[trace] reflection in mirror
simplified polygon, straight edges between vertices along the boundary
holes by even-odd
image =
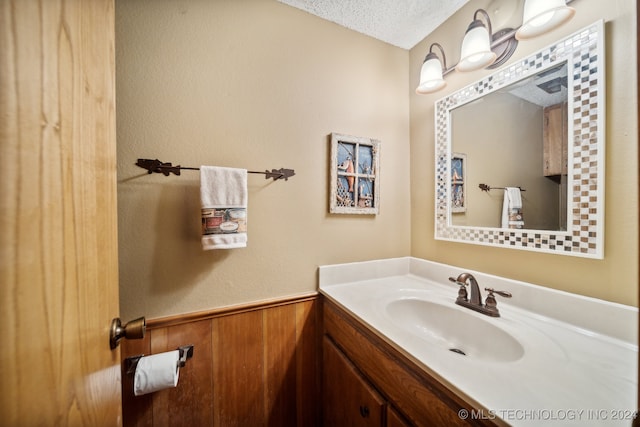
[[[543,230],[567,230],[567,190],[567,62],[563,61],[524,79],[512,83],[450,111],[450,129],[452,144],[452,184],[450,224],[456,226],[501,227],[504,192],[497,189],[493,191],[478,191],[479,185],[484,184],[494,187],[519,187],[525,190],[521,192],[523,228]],[[465,199],[467,209],[458,209],[460,191],[454,180],[457,160],[456,155],[465,154],[468,168],[466,172],[465,185],[468,189]]]
[[[499,70],[479,82],[461,89],[435,103],[436,195],[435,239],[596,258],[603,258],[604,210],[604,38],[603,21],[598,22],[526,58]]]

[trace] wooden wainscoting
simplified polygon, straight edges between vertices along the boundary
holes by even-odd
[[[314,294],[286,300],[274,301],[148,321],[146,337],[142,340],[125,340],[122,344],[123,371],[122,375],[123,425],[128,426],[319,426],[321,422],[320,387],[321,348],[319,344],[321,313],[318,296]],[[131,356],[169,351],[186,344],[194,344],[194,355],[181,370],[177,387],[138,397],[133,395],[133,377],[124,372],[124,359]]]

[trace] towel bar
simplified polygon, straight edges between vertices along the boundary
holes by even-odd
[[[138,159],[136,165],[147,170],[149,174],[154,173],[161,173],[168,177],[172,173],[179,176],[181,170],[199,170],[199,168],[193,167],[183,167],[179,165],[174,165],[170,162],[162,162],[157,159],[153,160],[149,159]],[[279,169],[272,169],[271,171],[265,170],[264,172],[258,171],[247,171],[248,173],[255,174],[265,174],[265,179],[271,178],[275,181],[283,177],[286,182],[289,177],[296,175],[294,169],[287,169],[281,168]]]
[[[479,184],[479,188],[483,191],[487,192],[491,190],[498,189],[504,190],[506,188],[504,187],[492,187],[487,184],[481,184],[483,183]],[[521,192],[527,191],[521,187],[517,187],[515,188],[519,188]]]

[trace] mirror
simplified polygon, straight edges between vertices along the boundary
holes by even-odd
[[[452,200],[450,222],[452,226],[501,227],[504,191],[497,191],[506,186],[521,188],[521,227],[531,229],[563,231],[567,229],[567,156],[568,152],[567,135],[567,62],[563,61],[524,79],[509,84],[474,100],[451,109],[450,116],[451,149],[453,153],[451,162],[452,178],[451,196]],[[494,190],[476,191],[481,185],[500,188]],[[456,182],[464,174],[464,184],[470,191]],[[463,163],[473,161],[473,166],[467,169]]]
[[[603,258],[604,160],[604,93],[603,22],[599,21],[548,47],[436,102],[436,239],[596,258]],[[504,187],[519,187],[520,209],[508,212],[518,214],[507,218]]]

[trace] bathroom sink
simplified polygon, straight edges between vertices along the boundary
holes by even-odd
[[[451,351],[452,357],[464,357],[493,362],[512,362],[521,358],[524,354],[524,349],[517,339],[492,323],[497,322],[501,319],[490,318],[484,319],[475,313],[456,306],[451,301],[451,306],[416,298],[404,298],[390,301],[385,305],[385,313],[391,321],[401,328],[422,339]]]

